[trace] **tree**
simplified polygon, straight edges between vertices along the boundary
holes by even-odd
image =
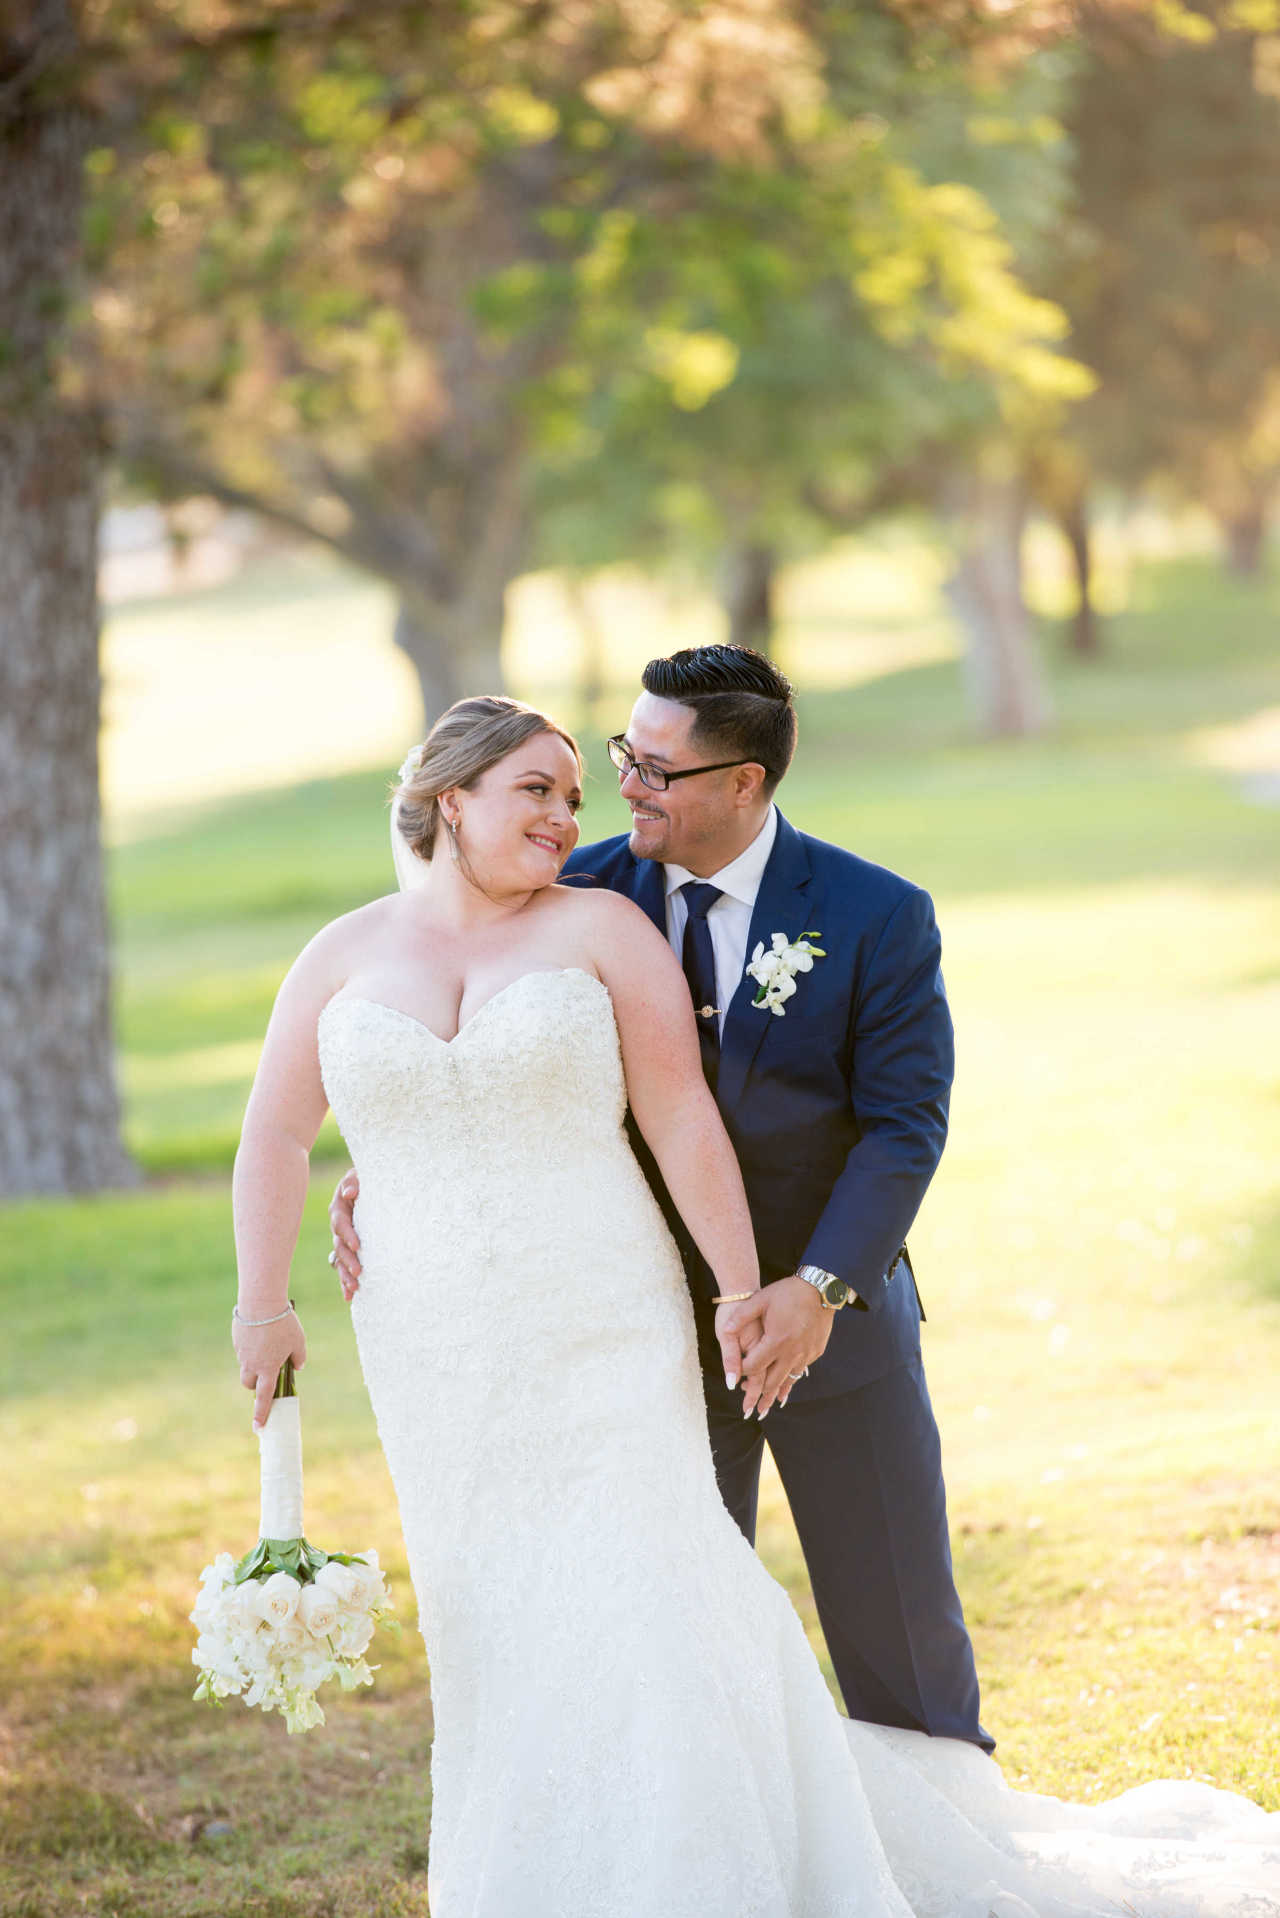
[[[687,87],[721,89],[748,140],[775,108],[780,81],[749,91],[767,73],[769,48],[797,40],[785,26],[751,52],[745,76],[735,48],[677,10],[636,26],[624,6],[571,17],[551,8],[517,16],[497,7],[424,36],[341,35],[325,44],[281,41],[223,62],[198,111],[154,117],[138,149],[103,148],[93,156],[103,289],[98,303],[100,375],[133,468],[171,491],[198,487],[323,539],[391,583],[400,602],[396,636],[415,660],[429,716],[469,686],[499,683],[503,593],[529,554],[528,474],[535,449],[525,397],[537,377],[561,360],[574,304],[611,218],[634,205],[655,219],[697,197],[712,159]],[[667,84],[662,55],[673,37],[681,40],[681,85]],[[182,297],[194,278],[201,299]]]
[[[225,44],[247,46],[285,21],[324,29],[326,16],[224,1],[217,12],[195,0],[181,8],[113,0],[89,12],[66,0],[9,0],[0,10],[0,938],[6,958],[0,982],[0,1195],[86,1191],[128,1182],[135,1176],[122,1143],[114,1068],[98,781],[99,687],[96,575],[97,520],[109,431],[76,326],[84,285],[85,160],[109,126],[121,137],[166,89],[187,96]]]
[[[544,451],[535,471],[541,556],[552,563],[596,564],[625,555],[677,556],[720,576],[732,636],[768,645],[774,567],[891,506],[924,502],[942,510],[958,541],[955,605],[976,663],[969,678],[984,731],[1036,730],[1047,718],[1018,581],[1025,485],[1010,469],[1004,442],[1026,440],[1089,382],[1056,348],[1066,326],[1059,310],[1026,294],[1014,266],[1014,249],[1050,226],[1065,189],[1064,143],[1047,110],[1062,80],[1043,60],[995,83],[975,78],[948,41],[910,39],[884,9],[844,9],[822,48],[821,87],[797,140],[782,141],[767,170],[726,163],[683,217],[656,229],[631,216],[616,225],[575,317],[574,351],[545,377],[536,396]]]
[[[429,50],[402,35],[277,42],[222,65],[198,115],[165,113],[135,157],[106,148],[93,156],[107,289],[99,303],[102,375],[134,467],[169,489],[201,488],[323,538],[391,583],[400,601],[396,635],[415,660],[429,714],[469,685],[499,683],[502,594],[530,558],[562,547],[547,515],[584,489],[588,507],[561,518],[581,539],[591,519],[630,557],[668,541],[674,517],[715,540],[736,605],[736,631],[762,637],[776,552],[817,536],[814,500],[913,455],[929,429],[968,428],[976,405],[998,415],[1001,390],[1069,383],[1065,362],[1045,348],[1059,317],[1021,293],[987,205],[915,152],[950,89],[950,165],[962,164],[972,87],[950,72],[955,32],[887,4],[749,7],[721,4],[638,13],[621,4],[580,15],[493,13],[482,40],[470,15],[451,33],[434,21]],[[203,295],[195,306],[174,295],[195,277]]]
[[[99,687],[97,651],[96,536],[104,448],[101,423],[59,359],[78,258],[88,120],[83,108],[53,85],[53,76],[76,52],[76,28],[69,0],[34,0],[9,10],[0,33],[0,730],[0,1025],[0,1194],[77,1191],[123,1182],[131,1175],[120,1137],[111,1034],[107,932],[101,857],[98,776]]]
[[[1040,282],[1071,316],[1073,350],[1099,375],[1097,388],[1071,421],[1069,432],[1035,451],[1036,487],[1067,533],[1080,579],[1080,613],[1073,632],[1077,653],[1098,649],[1089,597],[1088,493],[1095,478],[1134,488],[1156,477],[1217,516],[1231,565],[1247,573],[1259,564],[1267,508],[1280,480],[1280,39],[1280,6],[1213,0],[1195,9],[1167,10],[1090,5],[1080,9],[1080,64],[1064,118],[1076,152],[1074,202],[1059,252]]]

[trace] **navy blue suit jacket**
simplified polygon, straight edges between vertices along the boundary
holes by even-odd
[[[940,970],[940,942],[929,894],[885,869],[795,829],[779,813],[777,833],[753,911],[747,953],[778,930],[791,939],[815,929],[825,953],[798,982],[781,1018],[753,1006],[756,984],[744,975],[730,1001],[723,1027],[717,1101],[742,1169],[765,1283],[810,1262],[839,1275],[853,1286],[866,1309],[839,1311],[825,1355],[792,1397],[820,1397],[867,1383],[918,1353],[921,1309],[904,1241],[943,1150],[954,1061],[952,1027]],[[622,836],[575,850],[563,875],[579,884],[595,881],[636,901],[666,936],[663,867],[635,859]],[[684,1255],[706,1362],[715,1363],[709,1300],[712,1282],[635,1131],[638,1151]]]

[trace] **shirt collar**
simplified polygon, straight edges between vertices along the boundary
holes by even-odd
[[[765,821],[757,835],[739,856],[704,882],[715,886],[719,891],[748,906],[753,906],[776,837],[778,817],[776,807],[771,804]],[[668,862],[663,868],[666,897],[696,877],[682,866]]]

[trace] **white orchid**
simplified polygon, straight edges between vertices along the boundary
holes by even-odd
[[[763,942],[758,942],[745,969],[746,975],[757,982],[758,989],[752,1005],[780,1017],[785,1015],[785,1003],[797,991],[795,974],[811,972],[815,958],[825,956],[825,950],[810,943],[820,935],[815,928],[792,942],[782,931],[771,934],[771,948],[766,949]]]

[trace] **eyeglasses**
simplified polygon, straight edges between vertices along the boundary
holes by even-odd
[[[620,735],[608,739],[607,748],[612,763],[625,778],[633,770],[647,789],[663,792],[675,781],[706,772],[727,769],[741,765],[762,763],[754,759],[741,759],[670,772],[652,763],[637,760],[625,743],[624,736]]]

